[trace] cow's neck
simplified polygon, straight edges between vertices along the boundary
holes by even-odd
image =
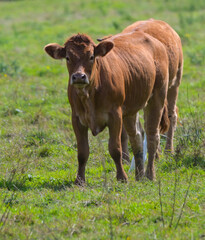
[[[95,114],[95,108],[94,93],[94,89],[90,89],[90,87],[86,87],[88,88],[78,89],[76,89],[76,92],[79,98],[80,98],[81,104],[82,104],[84,109],[84,113],[85,121],[86,121],[88,126],[92,131],[95,136],[96,127]]]
[[[78,96],[83,107],[84,111],[83,115],[81,117],[85,119],[86,123],[86,124],[91,130],[94,136],[96,135],[103,130],[106,125],[107,121],[107,117],[105,113],[99,109],[99,105],[98,101],[99,91],[101,91],[102,83],[101,85],[100,73],[100,69],[102,62],[101,60],[100,63],[94,65],[92,73],[90,79],[90,83],[88,87],[76,89],[76,92]]]

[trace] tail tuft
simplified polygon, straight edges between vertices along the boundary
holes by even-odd
[[[168,131],[169,129],[170,123],[168,115],[167,100],[165,100],[164,108],[160,124],[160,133],[162,133],[162,134]]]

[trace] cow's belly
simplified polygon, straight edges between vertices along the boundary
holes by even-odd
[[[126,97],[125,101],[123,105],[123,115],[125,116],[129,115],[133,115],[137,113],[140,110],[145,108],[149,100],[152,96],[152,92],[150,91],[148,92],[142,96],[141,94],[131,95],[133,94],[128,94]]]

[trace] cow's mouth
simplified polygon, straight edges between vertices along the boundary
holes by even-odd
[[[74,86],[78,88],[83,88],[89,84],[89,82],[76,82],[72,84]]]

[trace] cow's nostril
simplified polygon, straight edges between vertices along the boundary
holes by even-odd
[[[84,80],[86,79],[86,75],[84,74],[82,74],[81,79]]]

